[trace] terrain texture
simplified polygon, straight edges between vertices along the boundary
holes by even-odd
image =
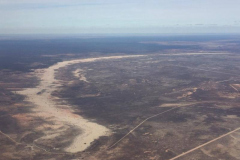
[[[137,54],[111,53],[107,55],[96,53],[90,55],[66,54],[40,55],[40,57],[48,57],[47,61],[42,59],[29,63],[20,70],[3,67],[0,71],[0,160],[78,160],[82,159],[91,160],[213,160],[221,159],[226,160],[240,160],[240,79],[239,75],[240,61],[236,40],[206,41],[175,41],[171,43],[165,41],[144,39],[138,42],[142,45],[151,44],[169,46],[177,45],[178,49],[170,49]],[[231,49],[224,50],[220,48],[228,45]],[[184,44],[185,49],[181,49]]]

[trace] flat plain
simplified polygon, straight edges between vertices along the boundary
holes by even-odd
[[[130,53],[134,47],[125,52],[117,46],[111,46],[115,53],[111,52],[107,54],[92,52],[83,55],[78,53],[38,54],[41,59],[34,57],[28,62],[23,61],[22,70],[5,66],[1,66],[0,75],[0,159],[6,160],[10,159],[39,160],[45,159],[68,160],[84,159],[89,160],[176,160],[214,160],[218,159],[227,160],[235,160],[240,159],[240,92],[240,78],[239,74],[240,66],[239,41],[235,39],[211,38],[207,42],[200,39],[193,41],[191,36],[187,41],[178,39],[170,42],[156,39],[143,38],[137,41],[137,45],[143,45],[142,51]],[[163,50],[156,47],[163,44]]]

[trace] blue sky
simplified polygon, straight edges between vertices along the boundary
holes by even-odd
[[[97,33],[233,33],[237,32],[240,33],[240,0],[0,0],[0,34],[21,34],[35,33],[54,34]]]

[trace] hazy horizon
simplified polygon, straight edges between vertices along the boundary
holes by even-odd
[[[209,1],[205,0],[197,0],[193,1],[187,0],[171,0],[167,1],[159,0],[152,0],[148,1],[138,0],[132,0],[128,1],[124,0],[92,0],[91,2],[84,0],[79,1],[75,0],[44,0],[40,1],[20,0],[2,0],[0,3],[0,34],[128,34],[126,33],[136,34],[140,33],[145,34],[183,34],[181,33],[192,34],[197,33],[201,34],[212,33],[240,33],[240,11],[239,9],[240,1],[236,0],[229,1],[223,0],[213,0]]]

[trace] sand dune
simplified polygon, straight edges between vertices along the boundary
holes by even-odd
[[[99,60],[115,59],[135,57],[139,57],[143,55],[133,55],[129,56],[116,56],[106,57],[94,58],[80,59],[60,62],[46,69],[40,69],[35,71],[36,74],[41,80],[40,84],[35,88],[28,88],[22,91],[17,92],[26,96],[28,101],[32,102],[36,107],[33,108],[33,111],[41,117],[44,114],[51,118],[52,121],[61,122],[66,125],[70,125],[81,129],[82,133],[76,136],[74,140],[71,145],[65,148],[65,151],[73,153],[85,150],[86,148],[90,146],[90,143],[102,136],[110,134],[110,130],[103,126],[96,123],[91,122],[76,114],[74,114],[72,107],[69,105],[65,105],[63,109],[59,107],[54,100],[58,97],[52,97],[51,93],[56,90],[60,85],[56,79],[54,75],[57,69],[78,63],[91,62]]]

